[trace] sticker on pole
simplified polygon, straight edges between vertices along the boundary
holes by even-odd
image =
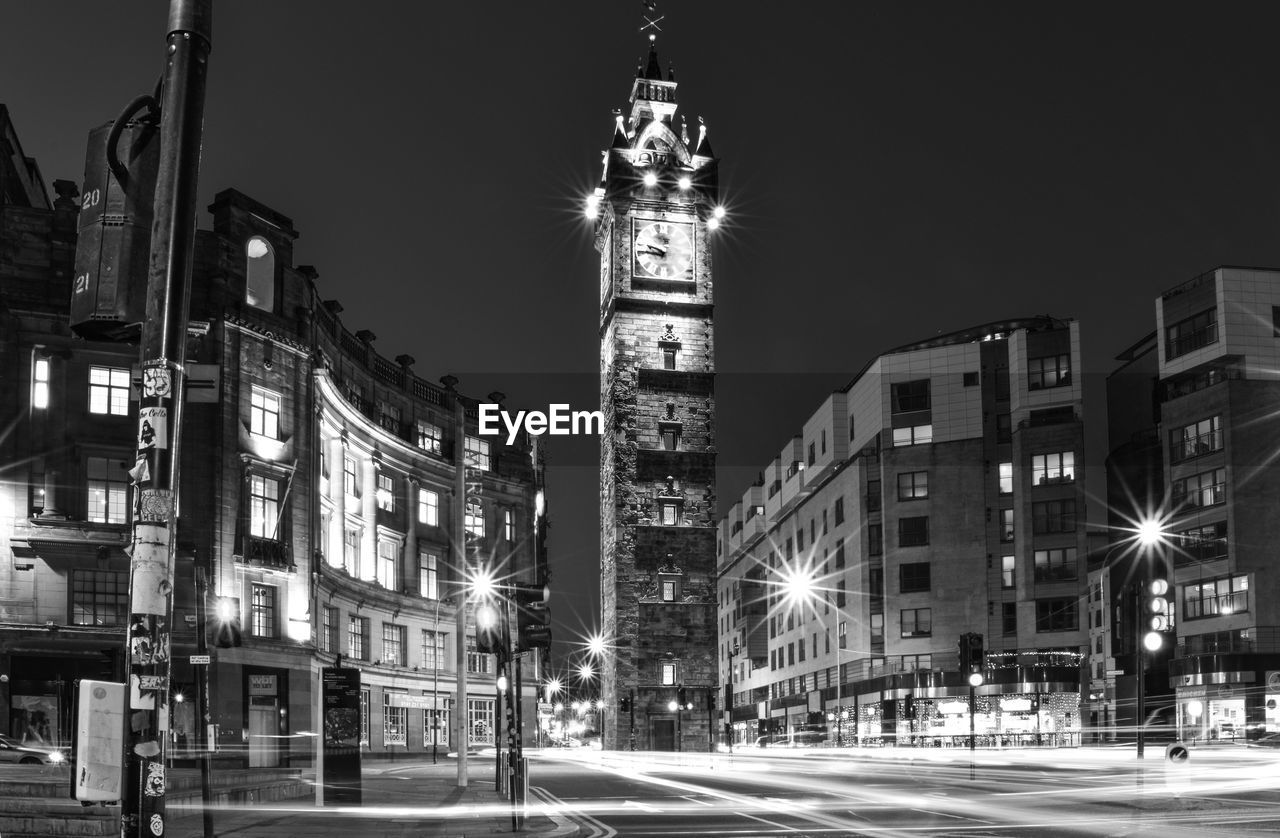
[[[139,425],[137,450],[168,449],[167,431],[167,408],[161,407],[140,407],[139,412]]]

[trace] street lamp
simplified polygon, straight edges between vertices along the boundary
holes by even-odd
[[[782,604],[789,608],[812,607],[817,612],[816,604],[819,600],[828,605],[827,589],[819,586],[817,569],[809,564],[793,569],[783,568],[781,584],[783,592]],[[844,716],[842,704],[842,688],[843,684],[840,639],[838,632],[839,617],[841,613],[840,606],[836,604],[835,611],[837,618],[837,632],[835,648],[836,698],[837,711],[835,715],[837,737],[835,742],[838,748],[842,743],[842,724]],[[824,632],[830,632],[830,627],[823,624]]]

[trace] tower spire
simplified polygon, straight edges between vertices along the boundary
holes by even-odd
[[[650,52],[652,64],[657,34],[663,30],[658,24],[665,19],[665,15],[658,15],[656,0],[642,0],[644,9],[641,14],[644,23],[638,28],[642,35],[646,33],[651,46]]]

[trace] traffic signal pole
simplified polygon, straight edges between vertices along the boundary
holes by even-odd
[[[196,198],[208,55],[211,47],[211,0],[171,0],[169,7],[166,64],[162,82],[159,168],[156,185],[146,301],[146,319],[142,325],[140,356],[143,377],[136,442],[136,463],[130,472],[134,485],[134,525],[131,543],[130,613],[125,650],[129,676],[124,742],[125,780],[121,797],[121,838],[155,838],[165,833],[165,757],[170,725],[170,665],[172,598],[174,574],[186,338],[195,231]]]

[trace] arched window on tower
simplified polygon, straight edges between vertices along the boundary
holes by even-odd
[[[246,301],[249,305],[272,312],[274,306],[275,274],[274,253],[268,241],[260,236],[254,236],[247,241],[246,248]]]

